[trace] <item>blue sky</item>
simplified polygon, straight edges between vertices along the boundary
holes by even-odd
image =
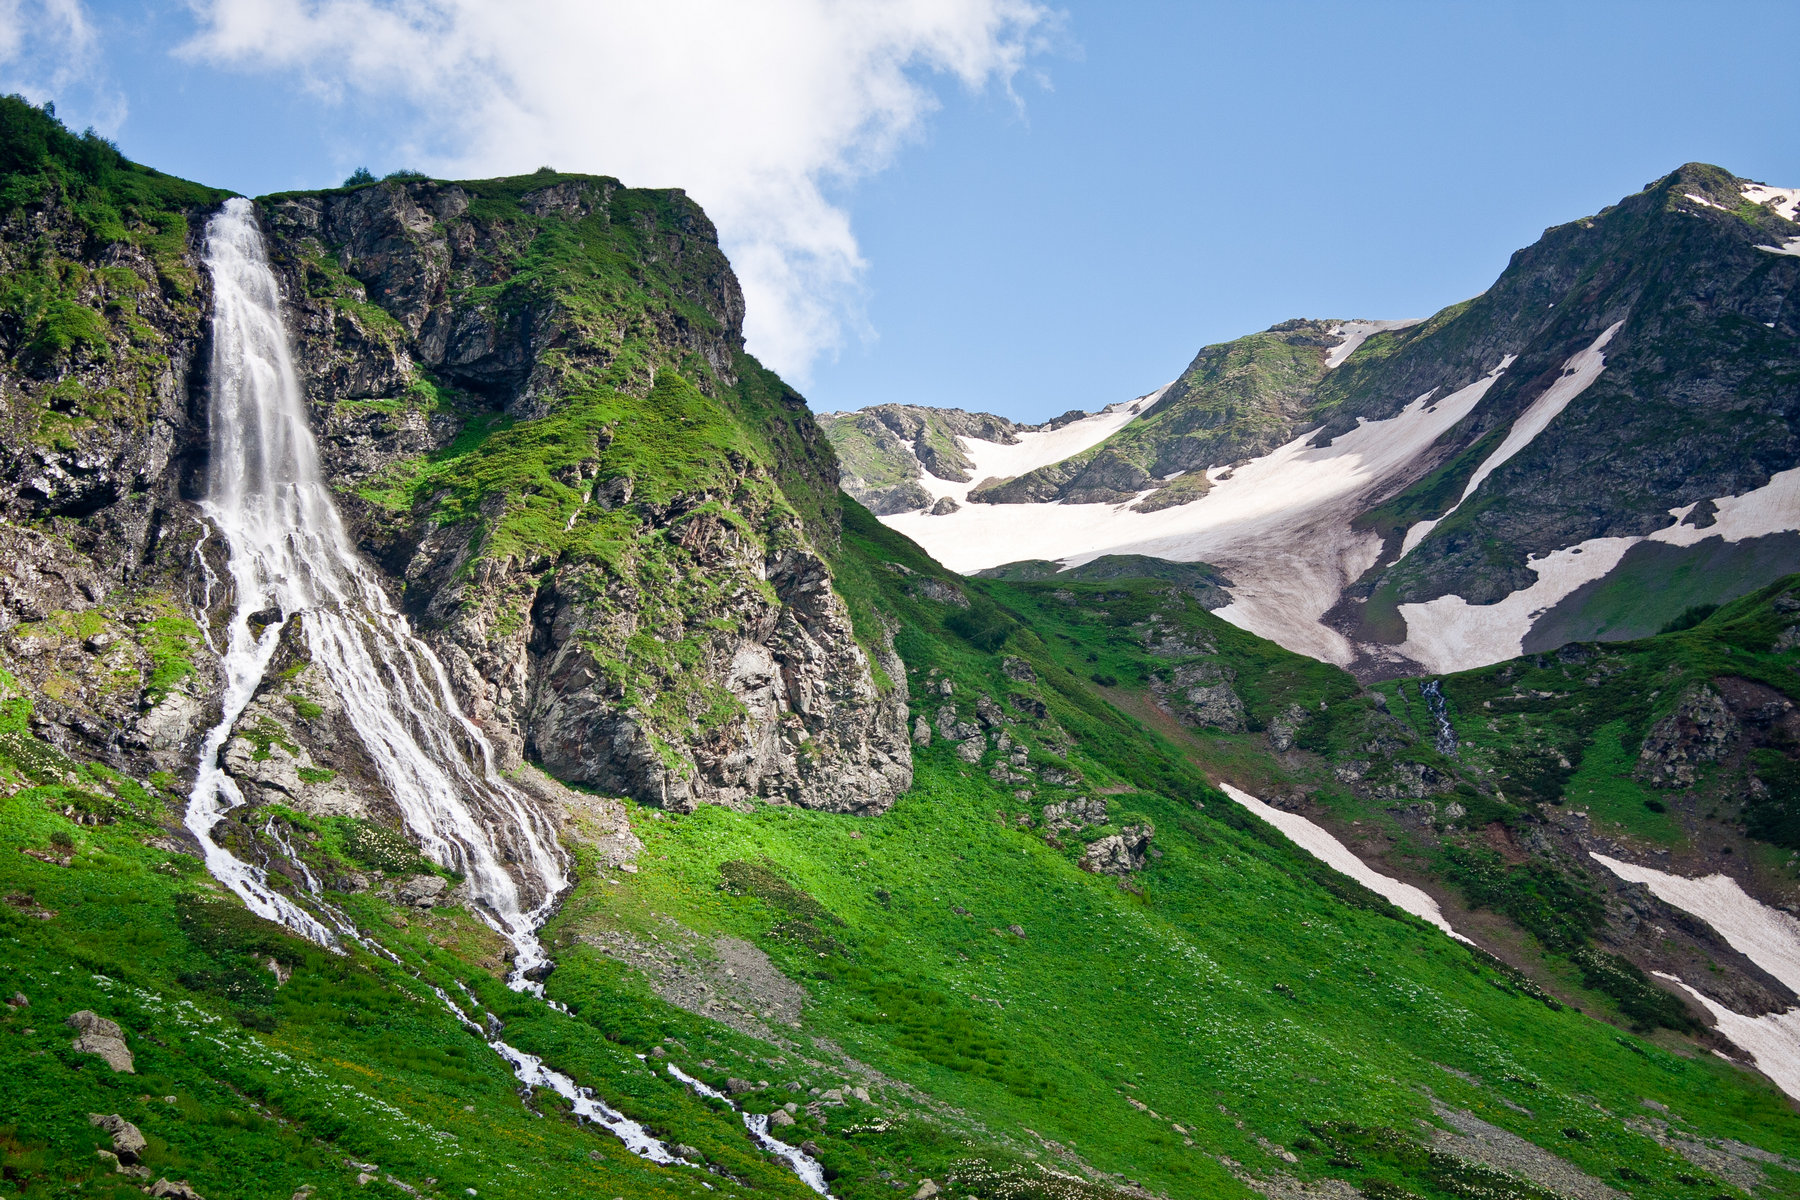
[[[30,0],[10,52],[0,54],[0,84],[55,99],[71,124],[95,123],[133,157],[175,173],[253,193],[336,184],[353,165],[497,173],[540,165],[621,175],[628,184],[685,185],[713,211],[751,291],[753,346],[797,379],[820,411],[894,401],[980,408],[1027,420],[1129,398],[1174,377],[1198,348],[1294,316],[1417,317],[1478,292],[1546,226],[1594,211],[1690,159],[1779,185],[1800,184],[1800,126],[1793,39],[1800,3],[1071,3],[1053,11],[1026,0],[970,0],[965,20],[907,0],[883,8],[798,0],[773,6],[783,18],[730,29],[743,11],[703,24],[704,0],[666,30],[625,8],[540,1],[545,26],[495,56],[493,31],[468,14],[487,0],[426,0],[438,17],[406,25],[385,0],[341,0],[329,9],[300,0],[88,1],[77,28],[56,25],[52,0]]]

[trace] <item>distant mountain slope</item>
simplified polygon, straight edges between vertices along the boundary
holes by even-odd
[[[1374,675],[1469,668],[1575,638],[1644,636],[1692,605],[1730,600],[1800,566],[1800,312],[1799,190],[1773,188],[1692,163],[1596,215],[1553,228],[1514,259],[1487,293],[1416,323],[1295,321],[1202,351],[1181,377],[1122,426],[1051,462],[965,437],[962,447],[980,481],[970,489],[930,488],[913,508],[884,518],[965,572],[1033,558],[1076,564],[1106,553],[1209,562],[1234,581],[1226,618],[1294,649]],[[946,494],[963,507],[957,513],[925,516]]]

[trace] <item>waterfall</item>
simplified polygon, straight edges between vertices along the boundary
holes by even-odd
[[[1435,745],[1438,752],[1448,757],[1456,757],[1458,752],[1458,741],[1456,733],[1447,713],[1447,703],[1441,689],[1441,680],[1434,679],[1419,685],[1421,696],[1427,701],[1428,707],[1437,727]]]
[[[204,741],[185,821],[204,849],[208,868],[254,911],[328,945],[334,937],[316,917],[270,887],[265,874],[214,841],[211,830],[245,798],[219,763],[233,726],[255,694],[284,629],[296,621],[313,666],[323,672],[408,828],[430,859],[465,876],[476,909],[515,949],[514,987],[533,987],[530,975],[547,961],[534,933],[568,882],[552,828],[535,806],[497,774],[488,740],[461,712],[441,663],[397,611],[347,535],[324,480],[280,311],[279,290],[250,201],[236,197],[208,222],[205,260],[214,285],[209,482],[203,510],[227,545],[234,607],[221,657],[225,680],[223,713]],[[257,632],[252,617],[275,616]]]

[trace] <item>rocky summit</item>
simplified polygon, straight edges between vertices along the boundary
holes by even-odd
[[[1489,292],[1420,321],[1294,320],[1200,352],[1168,386],[1038,425],[921,403],[822,415],[744,349],[744,297],[710,220],[684,193],[559,172],[452,183],[411,173],[253,199],[159,174],[15,96],[0,111],[0,997],[0,1196],[341,1197],[1219,1197],[1525,1200],[1800,1196],[1800,574],[1795,193],[1692,164],[1520,251]]]

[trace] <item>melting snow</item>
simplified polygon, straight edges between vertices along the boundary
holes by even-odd
[[[1450,926],[1433,898],[1423,890],[1374,871],[1330,833],[1302,816],[1275,808],[1226,782],[1218,786],[1235,801],[1275,827],[1301,848],[1333,868],[1387,899],[1397,907],[1430,923],[1457,940],[1473,944]]]
[[[1438,673],[1453,673],[1523,654],[1523,640],[1535,620],[1582,585],[1605,576],[1616,567],[1631,547],[1645,540],[1686,547],[1716,536],[1732,542],[1800,529],[1800,467],[1774,474],[1767,485],[1743,495],[1716,498],[1716,522],[1703,528],[1681,522],[1693,506],[1670,510],[1671,524],[1646,536],[1595,538],[1528,561],[1538,581],[1492,605],[1473,605],[1453,594],[1424,603],[1399,605],[1399,612],[1407,622],[1408,636],[1400,651]]]
[[[1796,993],[1800,993],[1800,921],[1749,896],[1733,878],[1719,874],[1690,879],[1590,852],[1593,858],[1622,879],[1646,885],[1656,897],[1709,923],[1731,946]],[[1678,984],[1712,1013],[1725,1037],[1754,1056],[1759,1068],[1789,1095],[1800,1099],[1800,1008],[1752,1018],[1732,1011],[1671,975],[1657,974]]]
[[[885,523],[916,540],[949,568],[964,573],[1021,559],[1055,559],[1070,567],[1105,554],[1142,554],[1178,561],[1204,561],[1220,567],[1233,580],[1232,603],[1217,615],[1295,651],[1346,665],[1355,655],[1346,639],[1318,622],[1346,585],[1374,564],[1382,543],[1376,533],[1352,531],[1349,524],[1374,492],[1471,411],[1496,380],[1504,364],[1480,380],[1439,401],[1424,393],[1391,419],[1363,422],[1322,448],[1310,445],[1317,430],[1307,431],[1276,450],[1226,471],[1213,471],[1214,487],[1198,501],[1150,513],[1131,512],[1128,504],[970,504],[944,517],[912,512],[884,518]],[[1021,449],[969,441],[980,474],[999,464],[1001,453]]]
[[[1595,342],[1569,359],[1558,379],[1516,420],[1502,444],[1483,461],[1471,477],[1457,502],[1441,516],[1414,523],[1404,538],[1400,558],[1409,555],[1440,522],[1447,518],[1469,498],[1488,475],[1532,442],[1568,404],[1596,380],[1604,367],[1604,350],[1624,323],[1617,322],[1602,333]],[[1514,356],[1509,356],[1503,366],[1509,365]]]
[[[1326,370],[1336,369],[1369,337],[1380,332],[1406,328],[1421,323],[1421,319],[1380,321],[1354,320],[1344,322],[1329,332],[1341,335],[1343,340],[1328,351],[1325,363]]]
[[[1761,184],[1748,184],[1741,190],[1744,197],[1752,203],[1761,205],[1773,200],[1775,211],[1789,221],[1800,221],[1800,188],[1775,188]]]
[[[1702,205],[1728,212],[1732,210],[1725,206],[1717,203],[1704,196],[1690,192],[1684,194],[1684,198]]]

